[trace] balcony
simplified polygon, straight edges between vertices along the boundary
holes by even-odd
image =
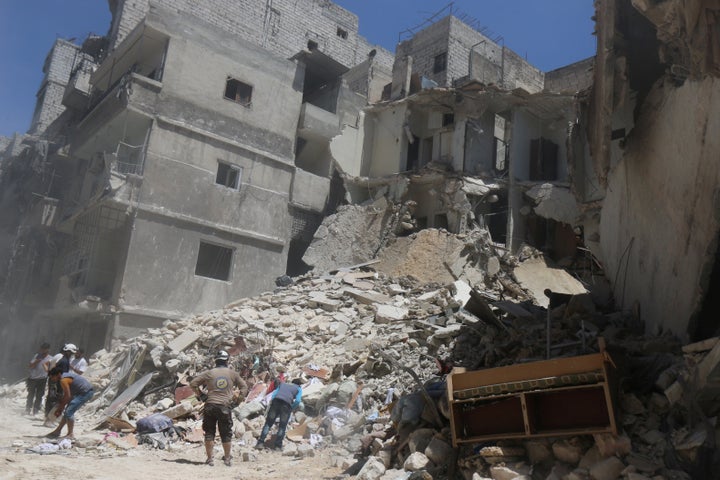
[[[304,138],[321,139],[329,140],[340,133],[338,116],[335,114],[309,103],[304,103],[301,108],[298,130],[299,135]]]

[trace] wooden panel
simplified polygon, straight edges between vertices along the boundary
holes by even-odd
[[[552,432],[581,428],[596,428],[607,429],[611,427],[611,422],[608,408],[605,398],[605,384],[589,387],[582,387],[567,389],[528,393],[525,394],[531,433]]]
[[[603,354],[597,354],[567,358],[542,361],[474,371],[451,375],[452,379],[453,391],[466,389],[482,385],[491,385],[501,383],[525,380],[529,380],[599,370],[603,368]]]
[[[458,412],[462,428],[462,437],[474,437],[486,435],[500,435],[516,433],[525,434],[525,426],[520,396],[512,396],[512,397],[495,400],[474,405],[466,405]]]

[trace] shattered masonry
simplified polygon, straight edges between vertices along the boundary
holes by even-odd
[[[615,432],[612,396],[618,392],[620,435],[572,436],[566,439],[503,443],[457,459],[463,474],[511,478],[541,470],[545,478],[696,478],[716,465],[716,416],[718,241],[719,132],[720,7],[715,0],[597,0],[596,11],[597,56],[550,72],[542,72],[450,13],[399,44],[394,55],[357,36],[357,17],[330,2],[254,1],[250,16],[230,6],[227,25],[185,1],[158,0],[150,2],[109,1],[113,19],[107,36],[90,36],[80,46],[58,39],[50,53],[29,133],[0,141],[0,209],[0,262],[2,335],[20,331],[27,339],[64,338],[68,325],[106,371],[97,373],[100,382],[122,362],[137,361],[142,370],[166,368],[169,375],[198,362],[208,351],[250,329],[262,339],[254,348],[313,377],[308,365],[326,357],[320,401],[307,429],[345,442],[349,454],[362,450],[367,461],[358,478],[379,478],[388,467],[440,473],[461,428],[448,411],[482,412],[494,399],[445,396],[420,419],[410,414],[409,430],[387,433],[404,418],[383,419],[379,410],[389,387],[398,388],[400,410],[428,407],[427,391],[396,372],[420,363],[422,379],[446,361],[470,371],[593,351],[602,336],[625,379],[611,395],[604,375],[585,388],[609,410],[605,417],[578,416],[596,430]],[[19,376],[26,346],[16,343],[3,352],[4,375]],[[314,347],[318,339],[360,359],[331,361]],[[327,401],[350,412],[338,432],[328,424]],[[536,394],[502,392],[511,408]],[[119,393],[119,385],[106,384],[98,410]],[[273,330],[277,325],[304,325],[293,335]],[[360,392],[370,404],[352,407],[352,392]],[[364,422],[377,406],[378,421],[366,432]],[[171,401],[181,418],[197,410]],[[288,289],[252,297],[272,288],[275,278]],[[298,28],[282,28],[289,17]],[[391,344],[363,342],[371,337]]]

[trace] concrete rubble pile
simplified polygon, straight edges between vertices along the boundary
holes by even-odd
[[[102,433],[81,436],[75,446],[102,443],[106,455],[136,447],[138,442],[149,444],[145,448],[183,448],[184,442],[202,442],[200,423],[202,404],[186,386],[191,376],[211,366],[214,353],[223,348],[232,354],[232,363],[252,388],[245,402],[235,408],[235,444],[245,462],[258,455],[251,448],[262,426],[265,407],[261,402],[270,381],[283,371],[288,379],[304,378],[303,410],[294,413],[282,455],[311,457],[318,448],[330,449],[334,464],[359,479],[439,478],[494,479],[689,479],[712,463],[715,452],[717,402],[713,402],[720,368],[720,343],[715,339],[686,347],[682,358],[679,342],[670,337],[645,338],[631,316],[597,311],[589,295],[568,295],[566,301],[550,309],[552,356],[589,354],[602,336],[622,374],[619,402],[621,434],[496,441],[453,449],[444,376],[455,366],[470,370],[544,359],[546,349],[548,316],[530,287],[518,282],[520,269],[539,260],[539,253],[525,248],[517,258],[498,252],[482,230],[459,235],[431,229],[391,240],[376,260],[364,265],[305,275],[271,293],[237,301],[221,309],[174,321],[94,355],[87,375],[100,392],[83,410],[86,431],[96,424]],[[136,421],[158,411],[175,420],[173,432],[148,435],[132,434]],[[440,282],[423,281],[410,274],[420,263],[425,270],[445,270]],[[5,394],[23,398],[23,387],[4,387]],[[385,255],[397,245],[403,245],[394,255]],[[382,269],[402,274],[389,277]]]

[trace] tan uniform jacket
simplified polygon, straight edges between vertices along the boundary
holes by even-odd
[[[195,389],[202,385],[206,386],[208,393],[207,404],[228,405],[231,403],[233,396],[233,388],[238,388],[243,399],[247,393],[248,388],[245,382],[238,373],[226,367],[217,367],[202,373],[191,381],[190,386]]]

